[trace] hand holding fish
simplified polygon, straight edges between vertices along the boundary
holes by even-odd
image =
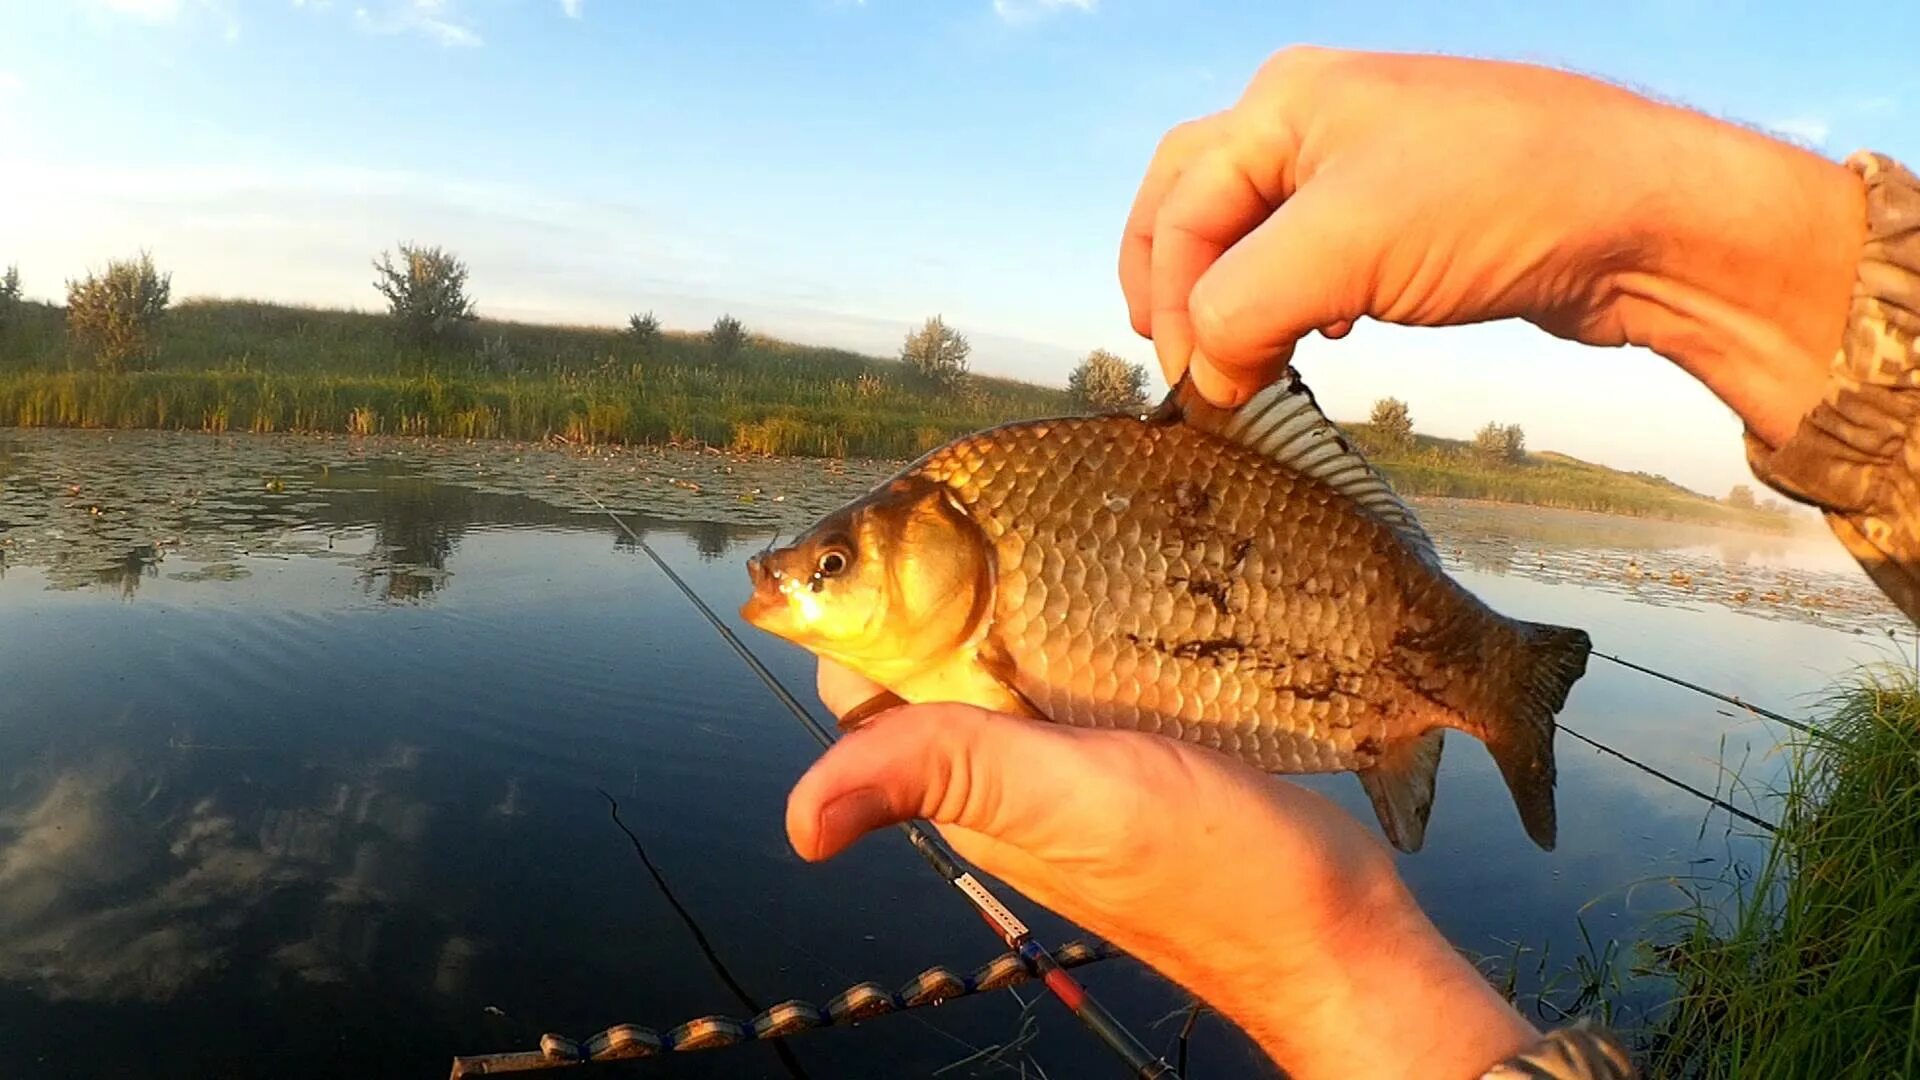
[[[1212,752],[1151,735],[1041,723],[958,704],[898,708],[844,739],[806,774],[790,796],[786,826],[797,850],[810,860],[831,857],[868,831],[917,816],[931,819],[961,854],[1040,903],[1124,948],[1206,999],[1247,1031],[1293,1076],[1472,1076],[1533,1040],[1537,1034],[1435,930],[1396,876],[1385,845],[1327,799]],[[828,660],[820,665],[821,698],[841,716],[870,698],[878,687]],[[1355,1038],[1360,1031],[1394,1032],[1394,1038]]]
[[[1339,338],[1363,316],[1412,326],[1524,318],[1559,336],[1596,346],[1649,346],[1703,381],[1770,447],[1784,441],[1819,396],[1844,323],[1866,223],[1860,178],[1836,163],[1749,130],[1583,77],[1534,66],[1429,56],[1374,54],[1300,48],[1275,54],[1232,108],[1172,129],[1153,157],[1124,230],[1119,273],[1136,331],[1152,338],[1170,384],[1190,368],[1196,388],[1218,405],[1238,404],[1284,369],[1296,341],[1312,331]]]

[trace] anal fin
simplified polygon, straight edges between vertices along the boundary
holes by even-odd
[[[1421,849],[1435,791],[1435,778],[1443,747],[1444,730],[1436,728],[1421,736],[1392,742],[1372,767],[1357,771],[1356,775],[1369,796],[1387,838],[1399,850],[1411,853]]]

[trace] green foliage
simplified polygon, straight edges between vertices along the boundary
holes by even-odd
[[[135,259],[111,260],[102,274],[88,273],[84,279],[67,282],[67,323],[70,339],[105,370],[117,370],[133,361],[149,358],[154,348],[154,334],[171,297],[170,274],[160,274],[145,251]]]
[[[633,314],[629,319],[627,335],[643,356],[651,356],[660,339],[661,329],[659,321],[650,310],[646,315]]]
[[[1515,463],[1523,461],[1526,457],[1524,433],[1520,425],[1505,425],[1489,422],[1476,433],[1473,443],[1475,450],[1488,460]]]
[[[1755,494],[1752,488],[1745,484],[1736,484],[1731,489],[1726,499],[1727,504],[1737,509],[1751,510],[1756,508],[1756,501]]]
[[[502,336],[495,335],[482,339],[476,354],[477,359],[481,368],[491,373],[502,374],[514,372],[520,367],[520,362],[510,343]]]
[[[717,318],[707,335],[707,344],[710,352],[716,360],[725,361],[730,359],[739,351],[747,336],[743,325],[740,320],[729,314],[724,314]]]
[[[1407,403],[1397,398],[1389,397],[1377,400],[1373,405],[1369,422],[1371,429],[1385,447],[1404,448],[1412,445],[1414,433],[1411,415]]]
[[[1068,382],[1068,393],[1078,408],[1091,412],[1104,412],[1138,410],[1145,405],[1148,373],[1144,366],[1129,362],[1104,349],[1094,349],[1071,371]]]
[[[950,385],[958,382],[967,373],[970,345],[966,338],[945,324],[940,315],[928,318],[920,329],[908,333],[901,348],[900,360],[924,379],[936,385]]]
[[[10,265],[4,274],[0,274],[0,330],[4,330],[13,322],[21,301],[21,283],[17,265]]]
[[[397,336],[406,343],[420,347],[442,347],[456,343],[476,319],[473,302],[466,292],[468,269],[460,259],[437,246],[429,247],[399,244],[400,263],[396,267],[390,254],[384,251],[373,265],[376,271],[375,288],[386,298]]]
[[[1655,949],[1656,970],[1674,982],[1672,1001],[1651,1032],[1646,1074],[1652,1077],[1888,1077],[1920,1074],[1920,873],[1920,691],[1913,671],[1902,669],[1866,677],[1831,701],[1816,734],[1793,740],[1778,822],[1758,869],[1692,885],[1693,902],[1674,916],[1677,938]]]

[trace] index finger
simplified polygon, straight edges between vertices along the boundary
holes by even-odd
[[[1216,113],[1177,125],[1162,138],[1138,189],[1123,231],[1119,264],[1120,280],[1134,330],[1143,337],[1151,336],[1151,284],[1149,274],[1155,223],[1161,202],[1191,162],[1214,140],[1223,113]]]

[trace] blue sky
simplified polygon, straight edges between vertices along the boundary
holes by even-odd
[[[372,308],[368,258],[400,239],[445,244],[468,258],[484,315],[606,323],[652,308],[671,326],[699,328],[724,310],[779,335],[890,352],[911,322],[938,311],[974,338],[976,368],[1059,383],[1075,357],[1099,345],[1148,361],[1152,350],[1130,334],[1114,275],[1118,233],[1140,171],[1166,127],[1230,103],[1266,54],[1289,43],[1450,52],[1552,63],[1610,77],[1731,118],[1788,132],[1835,158],[1864,145],[1912,160],[1916,91],[1910,56],[1920,19],[1891,5],[1727,4],[1682,1],[1587,4],[1210,4],[1157,0],[767,0],[0,0],[0,263],[18,261],[30,294],[55,296],[68,276],[145,246],[174,274],[176,295],[251,296]],[[1311,343],[1299,364],[1335,416],[1356,416],[1384,393],[1408,399],[1421,429],[1462,436],[1489,418],[1523,423],[1533,446],[1658,472],[1715,492],[1746,478],[1735,420],[1705,392],[1644,352],[1581,350],[1517,325],[1438,331],[1364,327],[1343,343]]]

